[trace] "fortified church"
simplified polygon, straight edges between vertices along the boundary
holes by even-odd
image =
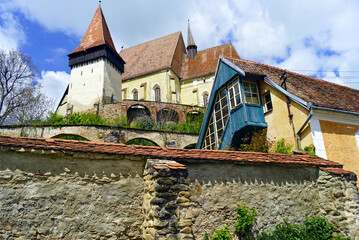
[[[98,105],[120,103],[124,100],[149,101],[205,107],[208,101],[211,86],[218,61],[220,55],[239,58],[238,53],[230,43],[203,50],[198,52],[189,24],[188,25],[188,39],[186,48],[181,31],[125,49],[118,53],[115,47],[101,7],[99,6],[79,46],[68,55],[71,72],[70,82],[57,109],[58,114],[64,115],[92,109]]]

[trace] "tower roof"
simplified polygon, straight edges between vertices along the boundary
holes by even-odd
[[[114,45],[113,41],[104,16],[100,5],[98,7],[90,24],[87,30],[85,35],[82,40],[79,46],[72,52],[70,54],[76,53],[82,51],[98,46],[102,45],[106,45],[116,52],[117,52]]]
[[[188,22],[188,28],[187,43],[187,47],[190,46],[196,46],[192,33],[190,26],[189,20]]]

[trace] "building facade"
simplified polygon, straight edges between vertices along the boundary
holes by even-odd
[[[241,59],[220,57],[211,96],[202,127],[197,148],[212,149],[225,149],[231,146],[237,148],[239,147],[247,133],[267,128],[267,135],[269,139],[274,141],[283,138],[296,149],[301,149],[312,144],[315,146],[315,154],[323,158],[337,161],[358,174],[359,170],[359,91],[351,88],[306,76],[271,66]]]

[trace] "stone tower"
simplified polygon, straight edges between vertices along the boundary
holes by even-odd
[[[122,92],[122,84],[121,75],[123,72],[125,63],[116,50],[104,16],[100,5],[99,6],[79,46],[74,51],[69,54],[69,65],[71,69],[70,81],[68,89],[68,98],[67,113],[85,111],[94,107],[94,104],[105,103],[114,103],[122,101],[121,90]]]
[[[189,20],[188,22],[188,26],[187,43],[187,56],[191,59],[193,59],[197,54],[197,45],[195,44],[193,36],[191,30]]]

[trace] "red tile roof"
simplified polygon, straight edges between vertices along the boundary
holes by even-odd
[[[153,40],[128,48],[123,50],[119,53],[126,63],[125,67],[125,71],[122,75],[122,80],[130,79],[135,77],[140,76],[164,69],[171,67],[174,58],[180,58],[178,61],[182,62],[182,58],[186,52],[184,45],[182,36],[181,32],[177,32],[172,34]],[[182,70],[178,66],[176,70],[176,68],[173,69],[179,74],[180,70]]]
[[[236,58],[240,58],[238,54],[231,43],[218,46],[199,51],[194,59],[185,58],[182,67],[181,79],[188,79],[202,76],[212,74],[216,71],[219,55],[232,57]]]
[[[123,80],[131,79],[140,76],[161,70],[171,68],[178,74],[181,79],[187,79],[215,73],[219,56],[224,55],[232,57],[239,58],[239,56],[231,43],[199,51],[194,59],[189,59],[186,54],[186,50],[181,32],[177,32],[172,34],[153,40],[125,49],[119,53],[126,63],[125,67],[125,71],[122,75]]]
[[[13,147],[18,148],[24,148],[25,151],[31,152],[32,149],[45,150],[65,151],[89,153],[94,153],[118,155],[130,155],[143,157],[147,159],[167,159],[184,162],[193,162],[206,160],[215,161],[221,161],[252,164],[278,164],[301,165],[318,166],[328,168],[342,168],[342,165],[335,162],[307,155],[295,155],[293,156],[281,154],[232,151],[210,150],[190,149],[168,148],[119,144],[111,143],[104,143],[55,139],[27,138],[18,137],[0,136],[0,148],[4,149],[8,149]],[[173,166],[168,166],[168,168],[173,167],[184,167],[179,165]]]
[[[307,102],[311,102],[316,106],[348,111],[359,113],[359,90],[353,89],[348,87],[322,80],[289,71],[287,71],[287,91],[292,94]],[[229,57],[224,57],[246,72],[250,74],[266,76],[272,81],[279,85],[280,85],[280,78],[285,71],[286,70],[264,64],[242,59],[237,59]]]
[[[329,168],[321,167],[321,169],[337,175],[349,175],[354,174],[353,172],[345,170],[341,168]]]
[[[96,11],[92,20],[87,30],[85,35],[82,40],[80,44],[71,54],[78,52],[83,51],[90,48],[106,44],[116,52],[116,50],[109,30],[104,16],[101,7],[99,6]]]

